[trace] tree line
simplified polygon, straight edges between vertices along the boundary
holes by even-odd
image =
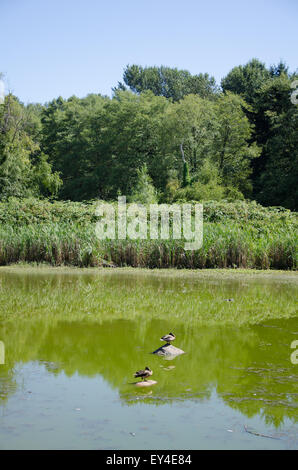
[[[293,210],[297,210],[298,150],[298,106],[291,101],[292,83],[298,75],[290,72],[283,62],[268,68],[256,58],[244,65],[235,67],[222,80],[220,86],[207,74],[191,75],[188,71],[165,67],[143,67],[136,65],[126,66],[122,81],[114,88],[112,98],[98,94],[90,94],[84,98],[73,96],[66,100],[60,97],[45,104],[24,104],[11,93],[6,95],[4,103],[0,105],[0,198],[36,196],[78,201],[99,198],[112,201],[120,194],[127,195],[131,201],[148,202],[166,202],[196,200],[223,200],[254,199],[264,205],[284,206]]]

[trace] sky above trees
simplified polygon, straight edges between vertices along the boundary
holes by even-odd
[[[133,0],[125,2],[118,0],[113,2],[92,0],[55,0],[44,2],[37,0],[1,0],[0,7],[1,26],[0,30],[1,52],[0,71],[4,72],[6,88],[10,90],[24,102],[47,102],[60,95],[67,98],[73,95],[81,97],[91,93],[111,94],[111,88],[117,85],[127,64],[139,64],[144,67],[150,65],[164,65],[188,70],[193,75],[205,73],[215,77],[217,84],[237,64],[245,64],[253,57],[257,57],[269,67],[283,59],[293,73],[297,62],[297,22],[298,4],[296,0],[252,0],[248,3],[234,0],[206,2],[195,0],[167,0],[146,2]]]

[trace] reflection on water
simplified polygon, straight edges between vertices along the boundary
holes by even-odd
[[[12,278],[8,276],[10,295],[15,296],[19,317],[0,325],[0,339],[5,343],[6,363],[0,367],[0,448],[80,448],[227,448],[297,448],[298,366],[290,363],[290,343],[298,337],[298,318],[265,321],[259,325],[241,326],[205,326],[191,318],[174,318],[155,315],[140,314],[128,320],[118,319],[97,321],[81,315],[69,318],[59,308],[52,278],[47,279],[46,295],[52,289],[53,313],[45,309],[41,316],[45,279],[33,276],[15,287]],[[177,338],[174,344],[187,353],[170,361],[151,354],[161,344],[159,337],[172,330]],[[152,388],[138,389],[132,385],[134,372],[148,365],[153,371],[153,377],[158,383]],[[237,298],[238,285],[232,286],[229,280],[227,286],[213,284],[212,293],[223,298]],[[146,288],[152,291],[152,296],[162,296],[162,289],[177,288],[180,284],[159,284],[159,292],[149,279]],[[244,432],[244,425],[277,439],[268,439]],[[20,306],[20,289],[24,297],[34,291],[30,305]],[[22,309],[39,310],[36,319],[22,315]],[[202,299],[210,287],[209,283],[200,285]],[[123,277],[119,280],[113,279],[114,287],[123,288]],[[83,285],[72,283],[72,289],[93,284],[90,278]],[[61,285],[65,287],[70,280],[66,276]],[[117,288],[113,301],[117,302]],[[186,289],[195,289],[186,283]],[[262,287],[268,291],[268,284]]]

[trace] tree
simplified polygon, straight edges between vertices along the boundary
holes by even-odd
[[[123,78],[125,84],[135,93],[140,93],[146,90],[151,90],[155,95],[173,99],[173,101],[177,101],[189,94],[197,94],[202,97],[210,98],[214,98],[217,92],[217,88],[215,79],[207,74],[192,75],[187,71],[163,66],[157,67],[142,67],[138,65],[128,65],[124,71]],[[125,87],[122,83],[118,83],[118,89],[124,89]]]
[[[230,90],[242,96],[251,106],[245,109],[246,114],[249,119],[253,129],[251,137],[261,150],[260,158],[252,160],[252,168],[253,196],[260,202],[264,204],[281,204],[291,208],[297,207],[297,196],[296,187],[293,180],[296,176],[295,166],[297,157],[295,144],[296,140],[297,126],[295,130],[296,117],[295,110],[290,99],[292,82],[295,78],[295,74],[290,74],[288,67],[282,60],[277,65],[273,65],[267,70],[264,64],[254,59],[244,66],[235,67],[222,81],[222,87],[224,91]]]
[[[62,100],[55,100],[47,106],[42,115],[43,130],[42,147],[43,151],[50,156],[55,169],[60,172],[64,183],[60,193],[61,197],[67,199],[82,200],[99,197],[103,199],[115,198],[119,189],[122,194],[130,194],[135,179],[136,171],[146,164],[149,171],[158,187],[162,187],[166,179],[165,170],[167,158],[163,158],[162,149],[163,132],[162,127],[164,113],[168,103],[165,98],[155,96],[149,91],[140,95],[136,95],[129,91],[117,91],[112,99],[94,95],[81,99],[73,97],[66,101]]]
[[[152,180],[149,175],[146,164],[144,164],[141,168],[137,170],[137,178],[132,193],[130,197],[130,202],[145,204],[152,204],[157,203],[157,194],[156,190],[153,185]]]
[[[41,142],[43,151],[50,156],[50,160],[55,170],[60,172],[63,182],[59,196],[65,199],[82,200],[100,197],[104,199],[109,196],[107,188],[110,175],[109,167],[111,166],[110,156],[103,138],[106,126],[105,121],[107,99],[99,95],[89,95],[85,98],[81,99],[73,96],[66,101],[60,98],[49,103],[42,112],[42,124],[43,128]]]
[[[259,166],[256,176],[256,194],[259,201],[266,205],[282,205],[293,210],[297,210],[298,206],[298,192],[297,188],[298,172],[298,106],[293,104],[290,99],[291,87],[291,80],[282,73],[278,78],[264,86],[260,95],[259,107],[263,114],[267,129],[266,138],[264,135],[263,158],[262,165]]]
[[[51,166],[47,161],[47,156],[41,153],[38,142],[34,141],[27,131],[30,126],[30,114],[26,108],[12,94],[8,94],[5,98],[4,104],[0,105],[0,194],[1,198],[6,198],[12,196],[21,197],[34,195],[37,196],[42,195],[51,196],[56,195],[61,184],[58,173],[53,173]]]
[[[233,68],[221,82],[221,86],[224,92],[228,91],[242,96],[245,101],[250,104],[254,104],[257,95],[259,90],[270,77],[270,72],[266,68],[265,64],[254,58],[245,65],[241,65]]]
[[[191,181],[199,181],[201,171],[206,161],[215,166],[224,186],[232,186],[249,196],[251,189],[249,178],[251,171],[251,161],[259,155],[260,151],[255,143],[250,143],[252,132],[252,127],[244,111],[246,104],[242,98],[232,93],[221,94],[216,101],[203,99],[195,95],[189,95],[177,103],[172,104],[168,111],[166,127],[172,153],[175,158],[172,166],[183,175],[183,167],[180,152],[180,146],[182,142],[186,163],[187,161]]]
[[[214,155],[213,159],[217,164],[223,183],[227,186],[234,186],[247,196],[249,196],[252,190],[252,185],[249,178],[252,171],[251,164],[252,160],[260,155],[260,150],[255,142],[250,143],[252,132],[252,127],[244,111],[247,105],[241,97],[229,92],[227,92],[220,97],[216,103],[218,127],[219,131],[214,146]]]
[[[149,91],[136,95],[129,91],[119,91],[107,105],[105,120],[106,133],[104,137],[113,167],[110,181],[113,195],[119,187],[123,195],[132,193],[136,172],[145,164],[154,182],[155,188],[164,189],[167,178],[167,172],[172,156],[167,153],[167,146],[168,138],[164,124],[167,109],[170,104],[165,98],[155,96]]]
[[[203,164],[204,160],[211,156],[213,152],[213,147],[218,131],[218,126],[217,122],[214,102],[209,100],[203,99],[196,95],[188,95],[178,102],[171,104],[165,117],[164,127],[166,130],[167,139],[166,140],[168,147],[166,153],[172,155],[171,164],[171,169],[174,169],[180,173],[183,185],[188,183],[186,176],[188,173],[190,181]],[[181,160],[181,149],[184,151]]]

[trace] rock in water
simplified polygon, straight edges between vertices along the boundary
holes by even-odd
[[[145,387],[150,386],[156,384],[157,384],[157,382],[153,380],[146,380],[144,381],[143,381],[135,383],[136,386],[141,387]]]
[[[153,354],[156,354],[162,356],[174,357],[182,354],[185,353],[183,350],[176,347],[170,344],[165,344],[153,352]]]

